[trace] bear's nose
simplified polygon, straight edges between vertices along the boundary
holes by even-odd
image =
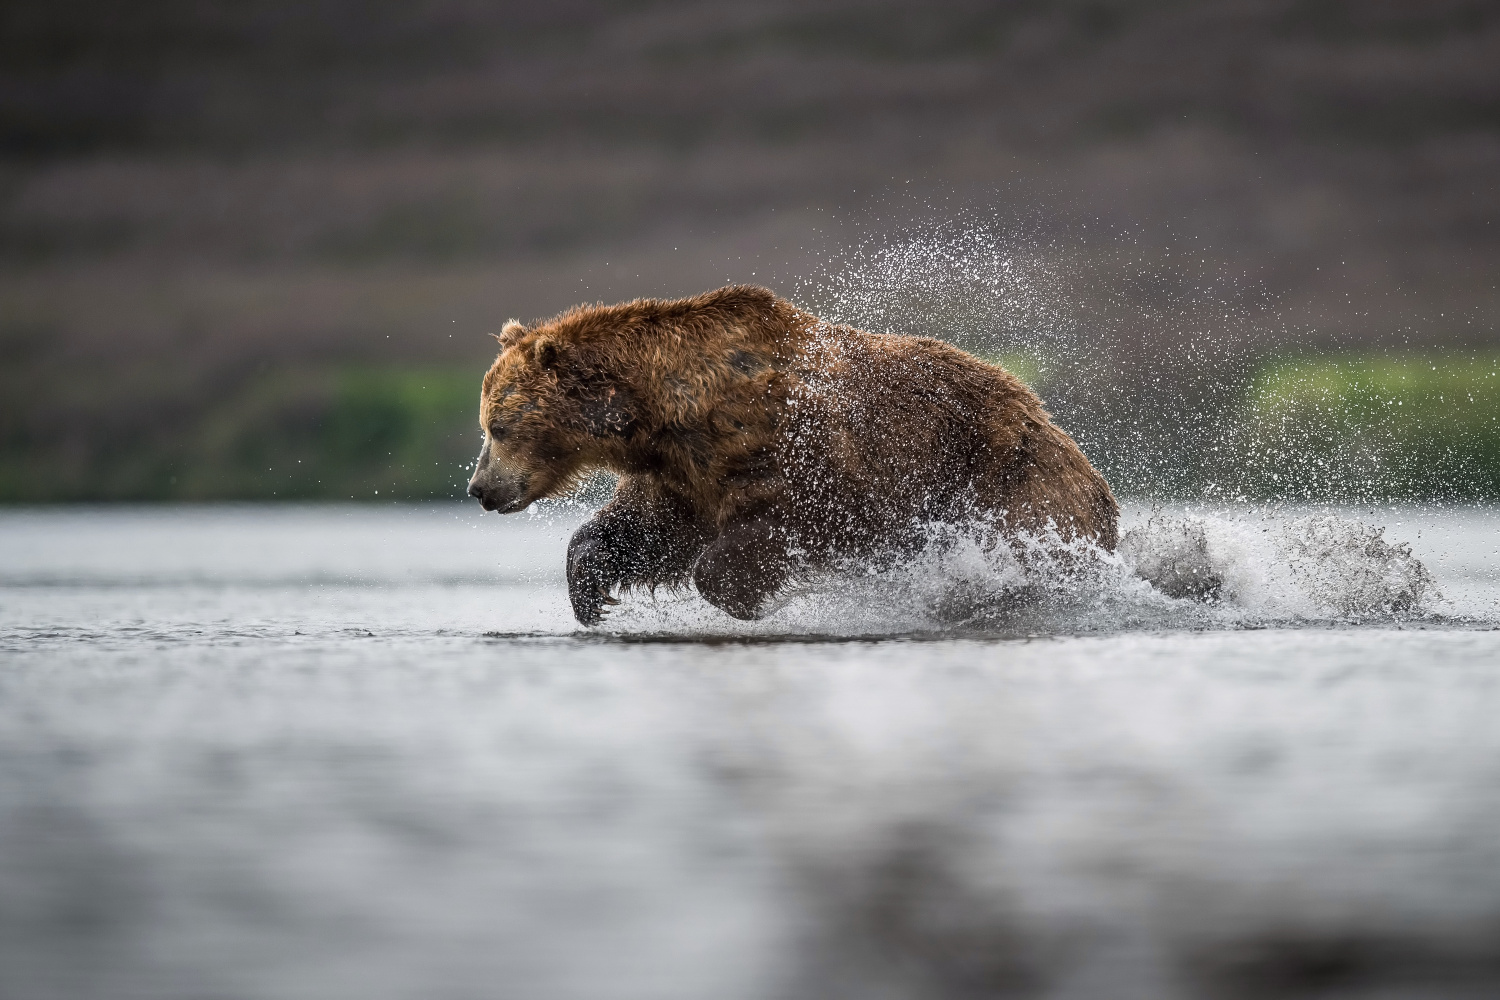
[[[482,499],[483,490],[477,482],[471,482],[468,487],[468,495],[476,499]]]

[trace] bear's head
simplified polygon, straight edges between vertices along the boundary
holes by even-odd
[[[468,491],[487,511],[518,512],[537,500],[564,491],[580,473],[590,468],[613,466],[615,454],[637,423],[634,394],[604,369],[603,356],[552,328],[529,329],[510,320],[498,337],[502,350],[483,380],[479,421],[485,438]]]

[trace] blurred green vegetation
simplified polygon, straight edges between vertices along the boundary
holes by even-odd
[[[1124,497],[1370,502],[1384,500],[1500,501],[1500,354],[1356,354],[1281,358],[1245,366],[1241,374],[1218,372],[1216,397],[1195,398],[1185,379],[1166,380],[1162,399],[1131,377],[1104,378],[1077,359],[1067,363],[1028,351],[987,354],[1037,390]],[[460,499],[478,443],[477,400],[481,372],[472,366],[428,367],[365,364],[271,368],[222,391],[136,377],[131,392],[148,400],[149,421],[100,409],[86,439],[50,438],[14,421],[0,433],[0,501],[280,499]],[[93,390],[79,387],[80,401]]]
[[[1347,500],[1402,499],[1500,499],[1500,355],[1450,353],[1282,359],[1263,366],[1248,386],[1234,432],[1235,475],[1226,477],[1225,489],[1256,497]]]
[[[199,400],[194,411],[149,428],[122,426],[119,434],[100,434],[85,448],[47,441],[38,449],[12,434],[0,454],[0,499],[8,501],[182,499],[422,499],[463,497],[468,465],[478,451],[477,408],[481,372],[468,368],[367,366],[340,366],[317,369],[271,369],[214,401]]]
[[[1015,350],[1011,351],[991,352],[978,351],[972,352],[983,360],[1003,368],[1036,392],[1044,391],[1050,371],[1048,361],[1040,355],[1032,352]]]

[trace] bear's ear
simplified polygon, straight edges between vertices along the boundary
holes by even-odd
[[[515,345],[527,331],[525,327],[515,319],[508,319],[499,334],[490,334],[500,344],[502,351]]]

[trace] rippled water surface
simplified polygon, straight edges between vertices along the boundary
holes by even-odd
[[[630,597],[600,631],[575,628],[560,577],[564,545],[580,514],[502,519],[468,507],[84,508],[0,513],[0,998],[671,998],[1142,997],[1491,997],[1500,994],[1500,517],[1489,510],[1130,511],[1125,559],[1079,561],[1032,585],[1026,602],[991,600],[1018,570],[946,537],[909,565],[799,592],[766,623],[738,624],[686,594]],[[1212,580],[1208,601],[1165,597],[1136,575]]]

